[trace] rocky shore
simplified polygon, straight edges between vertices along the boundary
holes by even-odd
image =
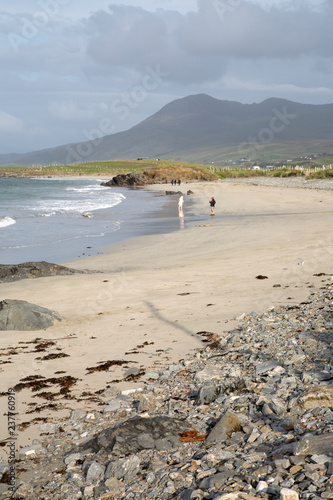
[[[304,499],[333,499],[333,374],[332,351],[333,329],[333,288],[331,276],[323,274],[317,278],[320,283],[316,288],[309,286],[309,299],[296,305],[271,308],[261,315],[251,313],[238,316],[238,326],[220,337],[214,332],[197,332],[205,344],[202,350],[158,371],[142,373],[134,367],[123,374],[133,378],[133,389],[121,392],[115,384],[94,395],[97,409],[88,413],[84,407],[72,412],[70,419],[42,423],[43,439],[16,451],[15,474],[6,463],[0,463],[0,498],[59,500],[99,499],[138,500],[177,499],[181,500],[224,499],[250,500],[254,498],[291,500]]]
[[[223,179],[223,183],[233,182],[255,184],[253,185],[283,188],[297,188],[308,189],[329,190],[333,190],[333,178],[319,179],[307,179],[303,177],[273,177],[259,176],[257,177],[239,178],[235,179],[229,178]]]

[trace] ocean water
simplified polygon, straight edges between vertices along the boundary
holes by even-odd
[[[178,217],[177,198],[164,196],[142,189],[110,188],[101,186],[101,179],[13,178],[0,178],[0,264],[17,264],[22,262],[43,260],[55,263],[62,263],[75,259],[104,252],[102,248],[136,236],[174,231],[184,228],[194,219],[190,215],[182,220]]]

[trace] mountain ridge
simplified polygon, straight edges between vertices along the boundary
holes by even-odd
[[[234,101],[220,100],[205,94],[195,94],[174,100],[164,106],[158,111],[125,131],[105,136],[94,141],[84,141],[36,151],[26,154],[0,155],[0,165],[11,163],[23,166],[78,163],[135,158],[139,157],[168,159],[172,160],[210,162],[223,161],[223,158],[238,158],[249,155],[254,160],[261,157],[265,154],[269,156],[274,149],[276,155],[293,154],[321,153],[328,149],[333,151],[333,104],[316,105],[312,104],[303,104],[275,97],[269,98],[259,103],[245,104]]]

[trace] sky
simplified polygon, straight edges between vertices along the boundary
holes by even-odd
[[[259,103],[271,96],[309,104],[333,103],[333,0],[126,0],[115,2],[107,0],[16,0],[0,7],[0,154],[28,152],[101,137],[128,129],[159,110],[173,100],[195,94],[204,93],[216,98],[244,103]]]

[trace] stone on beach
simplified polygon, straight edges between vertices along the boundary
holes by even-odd
[[[294,450],[295,455],[313,455],[329,453],[333,454],[333,432],[318,436],[309,434],[304,436],[296,445]]]
[[[182,446],[179,435],[184,432],[194,430],[191,425],[181,420],[165,416],[159,416],[148,418],[143,418],[138,416],[130,419],[114,427],[105,429],[94,438],[83,446],[83,450],[92,450],[97,453],[100,450],[117,455],[126,455],[132,453],[136,453],[144,449],[157,449],[161,450],[175,448]]]
[[[5,299],[0,302],[0,331],[10,331],[14,330],[29,331],[45,329],[53,325],[55,321],[61,321],[61,318],[57,312],[51,310],[25,301]]]
[[[77,270],[60,265],[43,261],[37,262],[26,262],[14,265],[0,265],[0,283],[4,283],[26,279],[34,279],[42,277],[63,275],[61,276],[77,274],[77,273],[84,274],[90,273],[93,271],[83,270]]]
[[[241,426],[241,422],[239,418],[236,414],[227,413],[220,418],[209,435],[207,439],[207,443],[212,443],[216,441],[224,441],[228,438],[231,437],[232,433],[241,431],[242,427]]]

